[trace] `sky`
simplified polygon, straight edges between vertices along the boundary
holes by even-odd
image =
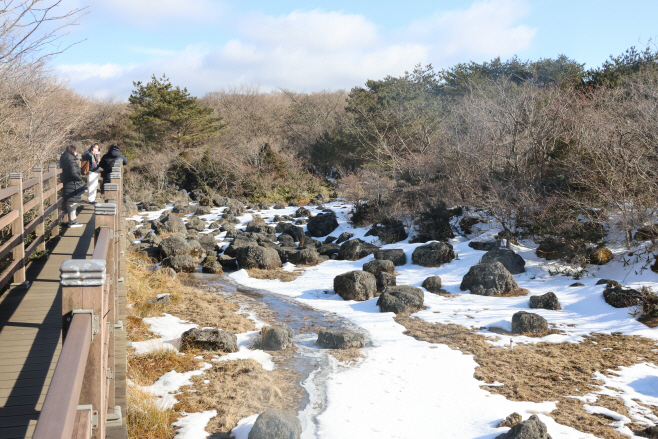
[[[418,64],[431,64],[437,69],[449,67],[459,62],[483,62],[499,56],[504,59],[517,55],[522,59],[553,58],[561,54],[586,64],[586,68],[599,66],[611,55],[618,55],[631,46],[643,47],[658,36],[658,0],[485,0],[481,1],[415,0],[394,1],[338,0],[330,2],[316,2],[296,0],[254,0],[241,2],[216,0],[62,0],[61,10],[87,6],[86,13],[61,41],[62,46],[74,45],[51,60],[56,72],[81,94],[102,98],[117,98],[125,102],[134,88],[133,81],[148,82],[152,75],[166,75],[174,85],[186,87],[191,94],[200,97],[209,92],[227,90],[244,85],[255,86],[266,92],[283,88],[301,92],[347,89],[364,84],[366,80],[401,75]]]

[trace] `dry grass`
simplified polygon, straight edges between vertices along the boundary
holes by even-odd
[[[599,389],[600,382],[591,379],[595,371],[603,372],[623,366],[629,366],[641,362],[651,362],[658,365],[658,352],[653,351],[658,347],[654,341],[645,338],[633,336],[594,335],[577,344],[569,343],[541,343],[529,345],[515,345],[512,349],[494,348],[485,339],[483,335],[475,334],[468,329],[458,325],[433,324],[413,318],[399,317],[395,320],[407,328],[406,334],[420,340],[442,344],[472,355],[479,366],[475,371],[474,378],[489,383],[500,381],[504,386],[487,388],[490,392],[501,394],[511,400],[540,402],[545,401],[558,401],[557,409],[549,415],[560,423],[601,438],[620,439],[627,436],[622,435],[609,425],[612,421],[600,415],[589,415],[582,409],[582,402],[566,396],[581,396]],[[620,399],[608,397],[600,397],[596,404],[628,416],[627,410]],[[629,423],[629,428],[639,431],[645,427]],[[648,407],[657,415],[658,407]]]
[[[131,439],[172,439],[175,435],[175,430],[171,424],[180,416],[170,409],[163,409],[158,406],[158,402],[153,396],[133,385],[128,385],[127,390],[127,400],[126,423],[128,431],[128,437]]]
[[[272,280],[277,279],[283,282],[289,282],[293,281],[303,273],[296,271],[290,272],[279,268],[277,269],[266,270],[258,269],[248,269],[247,271],[250,277],[258,279],[263,279]]]
[[[127,329],[127,336],[128,340],[133,341],[143,341],[153,339],[157,336],[149,330],[148,325],[145,324],[141,318],[133,315],[127,315],[126,321]]]
[[[127,374],[127,378],[138,385],[145,386],[150,386],[159,378],[167,372],[174,371],[181,373],[200,369],[204,362],[193,358],[199,354],[196,352],[190,352],[180,353],[174,350],[161,348],[142,355],[131,354],[128,359]]]
[[[212,419],[206,428],[207,432],[220,434],[212,437],[228,437],[228,433],[236,426],[239,420],[255,413],[260,413],[269,408],[275,408],[295,413],[299,410],[300,403],[304,397],[304,390],[298,385],[299,373],[289,370],[279,369],[269,372],[264,370],[259,362],[250,359],[244,360],[217,362],[203,375],[192,378],[196,392],[185,392],[177,397],[179,402],[175,407],[176,411],[197,412],[213,409],[217,409],[218,415]],[[204,384],[203,380],[209,380],[210,384]]]
[[[364,356],[359,348],[349,348],[347,349],[335,349],[327,350],[328,353],[336,358],[339,362],[343,363],[348,366],[354,365]]]

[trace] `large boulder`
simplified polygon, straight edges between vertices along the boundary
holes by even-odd
[[[375,245],[364,242],[359,239],[354,239],[343,243],[340,248],[338,255],[339,259],[344,260],[358,260],[363,258],[371,254],[379,248]]]
[[[374,252],[374,257],[378,260],[388,260],[392,262],[396,266],[401,266],[407,264],[407,258],[404,250],[400,249],[379,249]]]
[[[244,247],[251,246],[258,246],[257,240],[251,237],[243,236],[239,236],[234,238],[230,245],[224,250],[224,254],[231,257],[236,257],[239,249]]]
[[[375,276],[376,280],[376,284],[377,292],[381,293],[386,290],[387,287],[396,286],[396,275],[392,273],[384,272],[380,272]]]
[[[236,335],[220,329],[210,328],[198,329],[200,328],[193,328],[183,333],[181,337],[181,347],[183,350],[195,348],[205,350],[221,351],[231,353],[238,351]]]
[[[182,272],[191,273],[196,272],[196,265],[192,256],[188,255],[174,255],[166,258],[162,260],[162,266],[171,268],[178,273]]]
[[[244,214],[245,210],[243,203],[233,199],[227,198],[225,204],[226,208],[223,213],[229,215],[234,216],[238,216]]]
[[[512,333],[518,334],[527,333],[541,333],[548,330],[548,323],[545,318],[537,314],[525,312],[526,311],[519,311],[514,314],[512,318]]]
[[[266,350],[283,350],[293,345],[294,333],[293,329],[284,325],[282,326],[264,326],[261,330],[261,349]]]
[[[391,220],[384,223],[375,225],[364,235],[367,236],[377,236],[381,242],[390,244],[401,241],[407,238],[408,236],[403,223],[397,220]]]
[[[532,415],[528,420],[515,425],[507,432],[496,437],[496,439],[552,439],[550,435],[548,434],[546,425],[535,415]]]
[[[381,312],[393,312],[397,314],[401,313],[418,311],[423,308],[424,296],[422,289],[410,286],[396,286],[394,287],[388,287],[380,296],[377,302]]]
[[[221,255],[218,257],[218,261],[221,265],[223,269],[224,270],[229,271],[233,271],[238,269],[238,265],[236,259],[226,255]]]
[[[237,249],[236,258],[240,267],[245,269],[254,268],[269,270],[279,268],[283,265],[276,250],[252,245]]]
[[[529,302],[529,308],[534,309],[561,310],[561,306],[557,297],[554,292],[549,292],[542,295],[535,296],[531,296]]]
[[[252,221],[247,224],[245,231],[249,233],[255,233],[267,235],[274,235],[275,233],[274,229],[264,222],[260,221]]]
[[[153,222],[153,228],[156,234],[161,235],[163,234],[186,233],[186,228],[183,220],[179,217],[172,213],[168,212],[163,214],[160,218]]]
[[[191,239],[187,242],[191,249],[190,254],[193,257],[199,259],[203,259],[204,256],[205,258],[205,251],[202,246],[198,241],[194,239]]]
[[[412,263],[418,265],[428,267],[437,267],[449,262],[455,258],[455,253],[451,244],[442,242],[434,242],[417,247],[412,254]]]
[[[468,245],[472,248],[476,250],[486,251],[490,251],[500,247],[502,240],[496,240],[494,241],[471,241]]]
[[[395,267],[392,261],[386,260],[374,260],[369,262],[368,262],[363,265],[363,271],[369,272],[376,276],[378,274],[381,272],[394,273],[395,271]]]
[[[172,213],[185,214],[192,212],[192,208],[191,207],[187,201],[179,201],[173,204]]]
[[[308,231],[312,237],[320,237],[328,235],[332,232],[338,227],[338,223],[336,215],[333,211],[330,213],[319,214],[314,217],[309,218],[307,226]]]
[[[284,411],[276,409],[269,409],[258,416],[253,426],[248,435],[248,439],[299,439],[301,436],[302,429],[300,420],[294,415]]]
[[[211,210],[212,209],[208,206],[197,206],[195,211],[195,215],[199,216],[204,215],[208,215],[212,213]]]
[[[286,233],[282,233],[277,239],[279,244],[284,247],[293,247],[296,245],[293,237]]]
[[[297,218],[303,217],[306,218],[311,217],[311,212],[309,209],[302,207],[301,207],[295,212],[294,216]]]
[[[606,302],[616,308],[624,308],[641,304],[646,295],[645,293],[629,288],[623,288],[619,286],[609,286],[604,290],[603,295]]]
[[[324,244],[317,248],[318,253],[321,255],[329,256],[336,255],[339,253],[341,246],[337,244],[331,243],[327,243],[329,244]]]
[[[206,252],[215,250],[217,246],[217,242],[214,236],[213,236],[209,234],[204,234],[204,235],[199,236],[198,241],[202,247]]]
[[[481,259],[482,263],[487,263],[500,262],[511,274],[519,274],[525,272],[525,262],[523,258],[512,250],[504,248],[498,248],[491,250],[484,254]]]
[[[186,224],[186,229],[189,230],[193,230],[201,232],[201,231],[205,230],[205,223],[200,219],[196,217],[192,217],[194,218],[189,219],[187,223]]]
[[[339,331],[323,329],[318,334],[317,344],[322,347],[328,349],[337,349],[360,348],[365,346],[365,339],[364,335],[356,332],[348,331]]]
[[[345,300],[354,300],[363,301],[373,298],[376,291],[376,281],[375,276],[370,273],[362,271],[353,271],[336,276],[334,279],[334,291]]]
[[[290,235],[295,241],[300,243],[300,245],[304,245],[306,236],[305,235],[302,227],[297,226],[290,223],[280,223],[276,225],[275,230],[276,233],[281,233]]]
[[[151,246],[158,246],[162,242],[162,238],[160,237],[152,231],[148,231],[144,237],[142,239],[141,243],[145,244],[149,244]]]
[[[289,257],[289,261],[297,265],[304,265],[309,266],[319,264],[320,260],[319,256],[316,250],[311,248],[302,248],[293,255],[292,261]]]
[[[354,235],[353,233],[347,232],[342,232],[339,236],[335,242],[337,244],[341,244],[351,239]]]
[[[189,255],[192,250],[191,246],[190,246],[182,236],[178,235],[173,235],[163,239],[158,246],[161,257],[164,258],[177,255]]]
[[[214,274],[222,274],[223,272],[223,268],[220,262],[219,262],[215,260],[213,261],[207,261],[202,264],[202,271],[203,273]]]
[[[442,288],[442,279],[437,275],[427,277],[423,282],[421,286],[431,293],[437,294],[446,292]]]
[[[468,272],[464,277],[460,286],[461,291],[469,290],[473,294],[489,296],[519,295],[524,292],[519,287],[516,281],[510,272],[499,262],[485,264],[479,264],[471,267]]]

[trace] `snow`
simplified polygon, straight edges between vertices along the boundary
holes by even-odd
[[[191,378],[202,374],[207,370],[211,368],[212,364],[204,363],[203,367],[197,370],[181,373],[172,370],[162,375],[152,386],[142,386],[141,389],[146,391],[159,398],[159,404],[162,409],[168,409],[173,408],[177,401],[174,395],[181,387],[192,384]]]
[[[180,418],[171,425],[181,428],[176,433],[175,439],[200,439],[208,437],[210,434],[205,431],[205,427],[212,418],[218,414],[216,410],[207,411],[187,414]]]
[[[254,414],[254,415],[244,418],[239,421],[237,425],[231,432],[231,436],[237,439],[248,439],[249,432],[250,432],[259,414]]]
[[[131,342],[136,354],[144,354],[161,349],[170,349],[177,350],[180,345],[180,337],[186,331],[192,328],[197,328],[198,325],[189,323],[177,317],[166,313],[161,316],[146,318],[143,319],[144,323],[148,324],[151,331],[160,336],[160,338],[138,342]]]

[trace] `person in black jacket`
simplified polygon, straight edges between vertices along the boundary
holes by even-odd
[[[126,157],[122,155],[118,144],[114,142],[110,147],[107,153],[102,157],[99,165],[102,170],[101,175],[103,179],[103,184],[110,182],[110,174],[112,171],[112,167],[121,163],[123,164],[123,166],[127,165],[128,161]],[[102,188],[102,192],[104,195],[104,188]]]
[[[81,227],[82,225],[76,219],[77,208],[78,204],[81,200],[81,196],[85,189],[85,187],[81,173],[80,165],[76,159],[76,147],[70,144],[60,157],[60,166],[62,170],[61,177],[61,182],[63,185],[63,197],[66,204],[69,218],[69,222],[64,224],[73,227]]]

